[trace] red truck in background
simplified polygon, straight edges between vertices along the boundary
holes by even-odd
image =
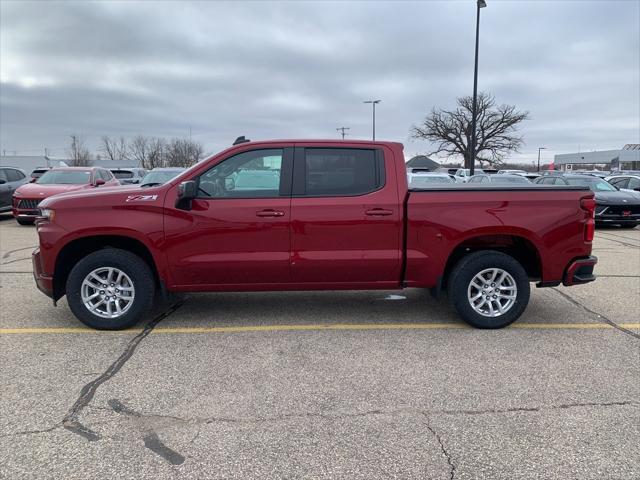
[[[133,325],[148,310],[156,292],[383,289],[428,288],[435,293],[446,291],[457,313],[471,325],[481,328],[501,328],[515,321],[528,305],[531,281],[541,287],[592,282],[596,258],[591,255],[594,226],[594,194],[584,187],[446,185],[425,190],[408,190],[402,144],[390,142],[295,140],[240,143],[198,164],[162,186],[133,190],[129,187],[60,194],[43,201],[37,227],[41,246],[33,253],[34,276],[39,289],[56,301],[66,294],[71,311],[86,325],[100,329],[121,329]]]

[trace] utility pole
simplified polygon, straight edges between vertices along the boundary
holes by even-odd
[[[335,129],[340,132],[341,132],[342,140],[344,140],[346,135],[348,135],[346,132],[346,130],[350,130],[350,127],[340,127]]]
[[[371,100],[365,101],[362,103],[368,104],[372,104],[373,110],[372,135],[372,140],[375,141],[375,116],[376,104],[380,103],[382,101],[378,99],[379,100]]]

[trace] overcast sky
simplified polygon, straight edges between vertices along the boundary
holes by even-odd
[[[239,134],[255,139],[284,138],[338,138],[336,127],[348,126],[351,139],[371,137],[371,107],[361,102],[370,98],[383,99],[377,110],[377,138],[405,142],[407,155],[429,152],[429,144],[408,140],[409,126],[420,121],[432,107],[452,107],[457,96],[472,94],[475,14],[474,1],[253,2],[85,1],[0,1],[0,149],[35,156],[48,147],[55,156],[65,156],[69,134],[82,134],[91,148],[97,145],[101,135],[132,137],[137,134],[170,137],[194,136],[210,153],[229,146]],[[511,103],[530,112],[532,118],[521,127],[526,143],[519,158],[530,161],[536,157],[538,146],[547,146],[542,158],[550,159],[554,153],[618,148],[627,143],[640,143],[640,1],[545,1],[487,0],[488,7],[482,10],[479,89],[492,93],[500,103]]]

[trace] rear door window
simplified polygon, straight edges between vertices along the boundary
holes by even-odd
[[[7,169],[4,169],[0,168],[0,180],[3,180],[8,181],[5,173]]]
[[[635,190],[640,190],[640,179],[638,178],[633,178],[633,177],[629,179],[629,182],[627,188]]]
[[[366,194],[380,189],[384,184],[384,162],[381,152],[370,149],[330,148],[304,148],[304,162],[297,161],[295,169],[304,168],[304,192],[294,192],[299,194],[303,193],[307,196],[352,196]],[[294,173],[294,177],[301,178],[300,172]]]

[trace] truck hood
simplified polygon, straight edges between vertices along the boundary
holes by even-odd
[[[595,197],[597,204],[602,205],[640,205],[640,195],[638,192],[628,191],[624,191],[599,192],[595,192]]]
[[[36,198],[47,198],[53,195],[80,190],[85,190],[92,187],[86,184],[78,185],[58,184],[42,185],[35,183],[31,183],[20,186],[14,193],[15,197]]]
[[[46,200],[41,203],[39,207],[46,208],[56,208],[60,206],[76,206],[80,204],[84,206],[94,205],[99,206],[126,204],[133,202],[139,202],[144,201],[149,202],[157,200],[162,197],[162,191],[159,187],[141,188],[137,185],[119,185],[121,186],[106,187],[102,186],[90,189],[70,191]]]

